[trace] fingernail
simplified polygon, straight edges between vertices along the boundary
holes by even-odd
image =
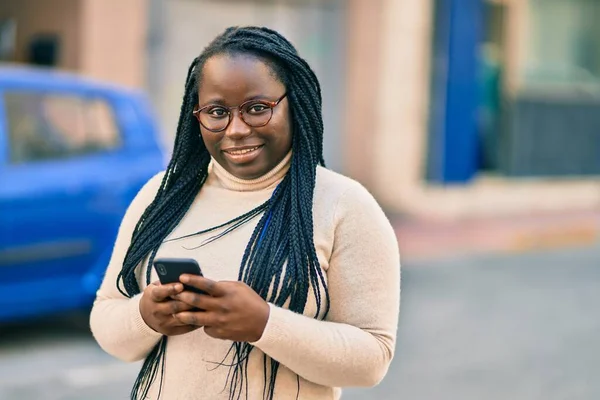
[[[180,277],[180,281],[184,283],[188,283],[189,281],[189,277],[187,275],[183,275]]]
[[[179,284],[175,284],[175,287],[174,285],[176,291],[178,292],[183,291],[184,287],[183,289],[183,285],[178,283]]]

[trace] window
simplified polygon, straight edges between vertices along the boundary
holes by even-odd
[[[581,85],[591,88],[598,88],[600,84],[600,26],[597,21],[600,16],[600,3],[596,0],[529,0],[529,18],[528,51],[526,57],[526,67],[524,74],[526,84]]]
[[[10,154],[10,163],[15,164],[46,160],[64,159],[101,152],[117,148],[121,145],[121,139],[111,106],[104,100],[99,98],[87,98],[69,95],[29,92],[7,92],[4,97],[8,122]]]

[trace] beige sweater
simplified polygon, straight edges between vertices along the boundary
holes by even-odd
[[[261,399],[264,387],[262,352],[281,363],[275,393],[276,400],[297,399],[297,375],[300,379],[299,399],[340,399],[342,387],[376,385],[385,375],[394,353],[400,298],[400,265],[397,241],[392,227],[373,197],[359,183],[318,166],[314,202],[314,241],[319,261],[327,279],[331,300],[330,313],[324,322],[272,305],[269,319],[262,338],[255,345],[248,367],[249,399]],[[133,201],[122,222],[109,266],[91,313],[91,329],[98,343],[105,351],[122,360],[130,362],[143,360],[161,336],[145,324],[139,312],[140,294],[130,300],[119,293],[116,282],[135,224],[156,193],[163,177],[159,174],[148,182]],[[228,392],[224,390],[228,367],[215,368],[213,363],[222,361],[230,346],[231,342],[211,338],[200,329],[187,334],[171,337],[167,346],[165,372],[161,399],[228,399]],[[255,207],[268,199],[289,168],[290,155],[267,176],[251,181],[243,181],[229,174],[216,163],[211,164],[209,177],[183,220],[169,237],[178,237],[223,223]],[[194,250],[183,249],[195,247],[211,234],[165,243],[158,251],[157,257],[183,257],[196,259],[206,277],[216,280],[237,280],[240,264],[246,245],[257,222],[257,218],[241,228],[212,243]],[[314,315],[316,308],[314,296],[311,289],[305,315]],[[158,379],[150,392],[150,399],[157,399]],[[144,280],[138,277],[142,289],[146,286]],[[157,274],[153,272],[152,281],[157,280]]]

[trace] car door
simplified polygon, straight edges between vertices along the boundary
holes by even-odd
[[[5,121],[4,125],[6,150],[1,171],[0,196],[0,213],[4,227],[0,244],[0,267],[3,272],[1,284],[16,295],[14,307],[18,307],[25,292],[35,307],[30,304],[24,314],[32,310],[67,308],[80,300],[82,276],[112,244],[119,222],[131,196],[123,196],[124,191],[136,191],[149,175],[147,171],[136,184],[126,177],[137,169],[126,167],[128,149],[114,99],[109,94],[75,86],[60,88],[55,85],[45,88],[38,86],[34,89],[14,87],[1,89],[0,95]]]

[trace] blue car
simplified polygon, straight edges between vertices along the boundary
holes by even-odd
[[[89,307],[106,269],[120,222],[129,204],[138,191],[149,178],[165,167],[165,159],[160,144],[156,120],[146,97],[140,93],[84,79],[70,74],[11,66],[0,66],[0,322]]]

